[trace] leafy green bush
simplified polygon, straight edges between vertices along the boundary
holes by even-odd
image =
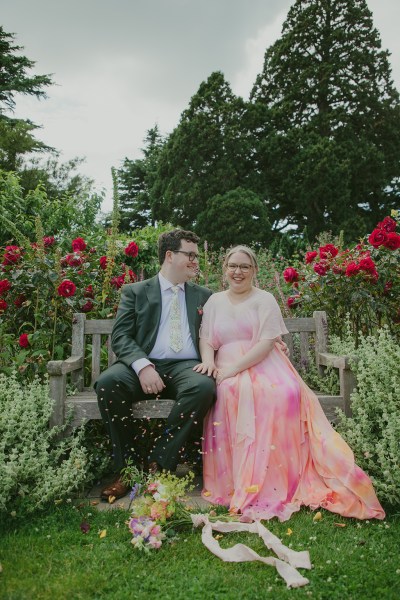
[[[19,383],[15,372],[8,376],[0,374],[0,512],[22,511],[31,512],[41,509],[50,503],[69,496],[72,492],[80,488],[89,478],[91,460],[84,445],[84,431],[80,428],[71,436],[60,439],[61,428],[49,428],[49,420],[52,410],[52,403],[48,393],[48,384],[40,382],[38,378],[24,384]]]
[[[370,475],[380,499],[393,505],[400,504],[400,347],[387,327],[382,328],[374,335],[365,336],[360,333],[359,347],[355,348],[355,343],[348,326],[347,335],[343,343],[336,339],[332,344],[332,351],[350,354],[356,358],[353,367],[357,377],[357,388],[351,396],[352,417],[346,417],[342,412],[338,429],[353,450],[358,464]]]

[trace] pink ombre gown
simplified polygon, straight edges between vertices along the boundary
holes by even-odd
[[[276,516],[282,521],[286,520],[303,505],[313,508],[321,507],[348,517],[384,519],[385,514],[376,496],[369,477],[355,464],[352,450],[329,423],[314,393],[308,388],[282,351],[276,345],[269,355],[258,364],[224,381],[217,388],[217,401],[206,417],[204,428],[203,457],[204,498],[213,503],[225,505],[249,518],[268,519]],[[273,339],[287,332],[278,304],[270,293],[256,289],[248,299],[236,306],[231,303],[226,292],[214,293],[205,305],[200,335],[210,343],[216,351],[216,363],[219,368],[231,365],[261,339]]]

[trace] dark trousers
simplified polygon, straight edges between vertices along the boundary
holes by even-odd
[[[198,360],[151,360],[166,386],[160,397],[173,398],[175,403],[168,418],[165,431],[158,439],[149,458],[150,461],[156,461],[162,467],[168,470],[176,470],[180,451],[193,431],[197,429],[201,432],[203,419],[213,402],[215,395],[215,382],[212,378],[193,371],[193,367],[198,364]],[[112,441],[115,466],[119,470],[125,466],[127,458],[133,455],[134,430],[132,420],[131,409],[134,402],[155,397],[143,392],[138,378],[134,370],[121,363],[117,362],[101,374],[95,385],[101,416],[107,427]]]

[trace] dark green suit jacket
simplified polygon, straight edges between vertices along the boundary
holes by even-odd
[[[122,289],[122,294],[111,338],[113,350],[119,361],[130,367],[133,362],[141,358],[147,358],[156,341],[161,315],[162,304],[161,299],[161,292],[158,275],[150,279],[144,281],[126,285]],[[188,321],[191,335],[200,360],[199,347],[199,330],[202,318],[201,309],[212,293],[209,289],[187,282],[185,286],[185,291]]]

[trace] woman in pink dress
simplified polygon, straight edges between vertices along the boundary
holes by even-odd
[[[244,246],[237,246],[228,252],[224,262],[224,271],[230,289],[212,295],[204,307],[200,344],[202,362],[195,370],[217,377],[217,401],[206,417],[204,428],[203,459],[204,498],[213,503],[222,505],[251,519],[269,519],[276,516],[283,522],[303,505],[313,508],[322,507],[347,517],[384,519],[385,514],[376,496],[369,478],[355,463],[351,449],[329,423],[314,393],[308,388],[285,355],[277,339],[287,332],[278,304],[271,294],[252,286],[257,270],[256,258],[252,250]]]

